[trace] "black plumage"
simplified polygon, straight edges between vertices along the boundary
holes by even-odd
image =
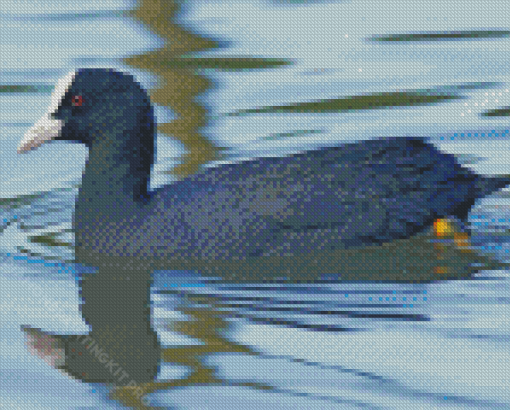
[[[245,268],[261,265],[264,257],[298,257],[317,252],[379,244],[411,236],[429,227],[435,219],[450,216],[465,220],[474,201],[510,183],[510,177],[485,178],[459,165],[454,156],[441,152],[422,138],[384,138],[274,157],[261,158],[213,167],[152,192],[148,190],[150,174],[155,154],[155,120],[149,97],[132,76],[109,69],[82,69],[69,75],[54,96],[54,106],[46,121],[57,122],[58,126],[44,125],[42,135],[49,128],[54,135],[37,138],[33,136],[41,133],[41,125],[30,131],[19,151],[31,149],[47,139],[75,141],[87,145],[89,154],[76,206],[74,225],[78,247],[85,248],[90,254],[137,258],[141,260],[164,261],[175,267],[206,269],[216,264],[224,265],[230,261],[246,261]]]

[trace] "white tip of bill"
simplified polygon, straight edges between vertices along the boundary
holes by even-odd
[[[63,126],[63,121],[50,118],[50,114],[46,114],[26,132],[23,139],[20,143],[17,150],[18,154],[25,153],[38,147],[45,142],[52,140],[59,136],[60,133]]]

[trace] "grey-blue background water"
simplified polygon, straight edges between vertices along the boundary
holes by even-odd
[[[428,136],[441,150],[456,154],[462,163],[482,174],[510,174],[509,151],[510,62],[509,9],[506,0],[419,3],[409,0],[308,1],[186,1],[175,23],[193,32],[224,41],[225,47],[205,52],[201,56],[242,56],[292,61],[292,65],[262,70],[201,70],[216,86],[198,97],[211,119],[202,134],[238,157],[270,155],[380,136]],[[231,345],[200,357],[204,368],[214,369],[222,384],[191,384],[178,389],[162,387],[148,395],[150,406],[197,409],[376,408],[510,408],[510,309],[509,270],[481,269],[471,280],[408,284],[344,283],[335,281],[288,285],[209,283],[187,272],[156,272],[152,295],[154,324],[164,347],[189,349],[209,343],[208,339],[174,324],[203,320],[207,326],[214,326],[200,314],[184,314],[196,306],[228,314],[222,343]],[[25,156],[16,155],[16,147],[27,128],[45,112],[56,80],[77,67],[113,67],[133,73],[147,90],[158,86],[156,74],[126,66],[120,58],[163,47],[163,40],[125,12],[137,5],[120,1],[2,1],[0,33],[0,202],[0,305],[0,408],[112,408],[120,405],[107,387],[74,381],[27,352],[19,325],[28,325],[58,333],[86,333],[79,311],[79,297],[73,271],[72,210],[86,155],[84,147],[62,143],[47,145]],[[258,108],[384,92],[401,92],[412,90],[434,90],[462,97],[435,104],[335,112],[255,112]],[[470,216],[473,235],[471,251],[494,254],[502,262],[509,259],[510,200],[503,191],[477,203]],[[158,138],[158,159],[152,179],[154,186],[170,183],[174,177],[165,172],[179,163],[186,146],[161,134]],[[158,381],[184,380],[192,369],[169,361],[163,363]],[[176,116],[167,106],[156,106],[157,122],[171,122]],[[259,354],[248,355],[231,346],[248,346]],[[251,109],[250,115],[225,115]]]

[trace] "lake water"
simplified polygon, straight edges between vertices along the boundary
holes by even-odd
[[[156,271],[151,294],[153,325],[165,350],[158,380],[147,387],[143,403],[133,401],[123,390],[74,380],[28,353],[20,325],[28,325],[59,334],[83,334],[89,330],[81,318],[73,261],[72,212],[86,157],[85,147],[62,143],[48,144],[27,155],[16,155],[16,148],[25,131],[45,112],[57,79],[78,67],[112,67],[133,73],[156,102],[158,158],[151,181],[153,187],[164,185],[208,163],[292,152],[383,136],[427,136],[442,150],[457,155],[459,161],[482,175],[510,174],[510,36],[508,1],[445,1],[428,5],[406,0],[310,1],[186,1],[176,10],[171,0],[160,11],[155,1],[136,3],[118,1],[40,2],[3,1],[1,10],[0,109],[0,344],[0,408],[118,408],[120,404],[141,408],[216,409],[341,409],[360,408],[391,409],[510,408],[510,270],[505,266],[510,260],[510,199],[506,189],[476,203],[469,217],[472,233],[469,246],[447,238],[403,241],[392,246],[403,253],[411,246],[436,257],[434,268],[448,278],[469,266],[477,268],[469,279],[410,283],[345,282],[323,278],[301,281],[231,283],[223,278],[205,278],[194,272]],[[196,128],[179,127],[191,116],[196,119]],[[410,258],[407,264],[420,268],[422,260]],[[377,258],[366,269],[377,269]],[[180,101],[171,100],[180,91]]]

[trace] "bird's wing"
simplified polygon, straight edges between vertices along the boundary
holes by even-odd
[[[438,214],[446,212],[448,206],[442,198],[452,186],[451,181],[462,169],[451,156],[446,155],[419,139],[386,139],[317,150],[276,158],[262,158],[237,164],[230,164],[212,168],[177,183],[162,193],[162,211],[169,217],[161,223],[172,231],[172,241],[195,247],[223,246],[230,249],[241,246],[259,252],[282,243],[311,246],[314,237],[321,237],[317,241],[337,246],[379,243],[405,237],[422,230],[431,223]]]

